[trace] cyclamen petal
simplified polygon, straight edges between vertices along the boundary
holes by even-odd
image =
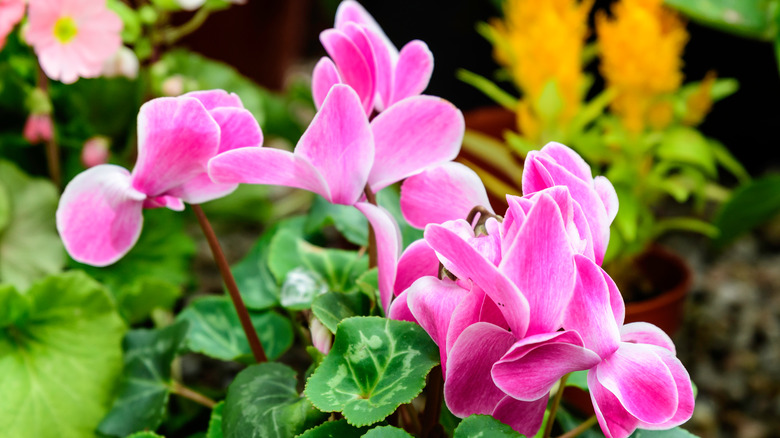
[[[497,405],[493,411],[492,416],[527,437],[534,437],[540,429],[544,419],[544,414],[548,401],[549,397],[546,395],[541,398],[531,402],[517,400],[509,396],[504,397]]]
[[[439,261],[434,250],[428,245],[424,239],[420,239],[409,245],[403,252],[398,260],[396,277],[394,287],[394,294],[398,296],[418,279],[425,276],[430,276],[437,277],[439,269]]]
[[[433,56],[428,47],[423,41],[417,40],[413,40],[405,45],[401,50],[394,72],[392,92],[388,106],[389,106],[408,97],[421,94],[428,86],[433,71],[434,61]]]
[[[333,86],[344,82],[341,79],[336,66],[330,58],[326,57],[322,57],[315,66],[312,75],[312,95],[316,108],[320,109],[328,93]]]
[[[375,88],[372,64],[374,63],[374,59],[366,59],[360,48],[344,31],[336,29],[327,29],[320,34],[320,41],[337,66],[341,79],[356,92],[360,99],[361,104],[366,114],[370,114],[373,106]]]
[[[399,255],[402,245],[400,229],[390,213],[385,209],[366,202],[361,202],[354,205],[358,210],[365,215],[371,225],[376,238],[377,251],[378,283],[382,307],[387,315],[389,311],[390,303],[393,296],[393,288]]]
[[[129,251],[139,238],[143,222],[142,211],[145,195],[131,186],[130,172],[119,166],[105,164],[90,168],[75,177],[66,187],[60,200],[56,214],[57,229],[69,254],[77,261],[95,266],[107,266],[117,261]]]
[[[589,370],[587,377],[589,392],[596,416],[602,431],[606,438],[625,438],[631,435],[641,422],[629,413],[615,396],[599,382],[596,376],[596,368]]]
[[[244,108],[243,104],[240,98],[237,94],[228,92],[220,89],[214,89],[212,90],[202,90],[190,92],[183,95],[183,97],[191,97],[200,101],[206,109],[210,111],[218,108],[227,107]]]
[[[655,345],[664,348],[674,354],[677,352],[674,344],[670,337],[662,330],[658,327],[652,324],[645,322],[636,322],[627,324],[621,327],[620,332],[620,338],[622,342],[629,342],[637,344],[644,344]]]
[[[407,294],[403,292],[395,298],[391,303],[389,311],[387,313],[387,317],[391,319],[403,321],[407,321],[417,323],[415,318],[408,306],[407,298]]]
[[[397,103],[378,115],[370,124],[376,144],[374,165],[368,178],[371,189],[376,192],[387,186],[419,172],[432,165],[449,161],[456,157],[460,149],[465,129],[465,123],[462,113],[450,103],[442,99],[429,96],[415,96]]]
[[[673,353],[661,347],[650,347],[663,361],[673,375],[677,390],[678,398],[677,410],[672,418],[662,423],[654,424],[643,422],[637,427],[644,429],[659,430],[669,429],[680,425],[688,421],[692,416],[695,404],[692,384],[689,374],[678,358],[675,357]]]

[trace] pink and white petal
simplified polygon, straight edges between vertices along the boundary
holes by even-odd
[[[175,188],[168,191],[169,194],[178,198],[189,204],[200,204],[229,195],[238,188],[238,183],[226,184],[214,183],[206,172],[200,175]]]
[[[208,162],[208,174],[214,183],[227,184],[247,183],[252,184],[268,184],[299,188],[317,193],[330,200],[331,196],[327,185],[318,171],[304,158],[284,150],[262,147],[252,147],[236,149],[217,155]]]
[[[500,232],[502,243],[502,248],[506,246],[507,250],[515,240],[526,218],[527,213],[523,207],[523,204],[529,200],[516,196],[508,195],[506,197],[508,207],[501,224]]]
[[[581,243],[578,253],[590,259],[595,261],[595,253],[592,236],[587,218],[578,203],[574,202],[573,207],[574,212],[572,221],[577,232],[576,238],[580,239]],[[570,238],[574,239],[573,233],[569,230]]]
[[[335,29],[326,29],[320,35],[320,41],[337,67],[342,81],[353,89],[357,94],[365,114],[370,114],[373,108],[373,102],[375,87],[371,66],[372,60],[367,60],[363,55],[359,47],[343,31]]]
[[[461,280],[470,279],[482,289],[499,307],[514,335],[521,339],[526,333],[529,325],[530,311],[528,302],[517,287],[492,264],[461,238],[456,234],[440,225],[431,224],[426,227],[424,235],[427,242],[435,251],[458,266],[458,271],[467,276]]]
[[[398,296],[418,279],[424,276],[428,276],[437,277],[439,270],[439,262],[435,252],[423,239],[419,239],[408,246],[403,252],[398,261],[394,289],[394,294]]]
[[[555,185],[553,178],[539,159],[541,156],[539,151],[530,151],[527,155],[524,164],[522,179],[522,193],[526,196],[553,186]]]
[[[370,124],[376,144],[376,153],[374,165],[369,176],[369,184],[375,192],[387,186],[419,172],[432,165],[449,161],[456,157],[460,149],[465,129],[463,114],[448,101],[433,96],[415,96],[396,103],[374,118]]]
[[[260,127],[257,121],[251,113],[247,109],[232,107],[221,107],[210,111],[212,116],[219,126],[221,131],[219,153],[243,147],[247,147],[262,146],[263,140],[263,135]]]
[[[620,329],[620,334],[621,342],[628,342],[638,344],[646,344],[655,345],[664,348],[674,354],[676,354],[676,349],[674,344],[670,337],[662,330],[655,325],[645,322],[635,322],[624,325]]]
[[[641,423],[641,422],[627,411],[616,397],[598,381],[596,369],[592,369],[587,375],[588,387],[592,403],[600,426],[606,438],[628,438]]]
[[[354,205],[358,210],[365,215],[371,225],[376,238],[378,271],[378,283],[382,307],[387,315],[392,298],[398,260],[402,245],[400,229],[390,213],[385,209],[366,202],[361,202]]]
[[[414,227],[423,228],[430,223],[442,223],[446,221],[466,218],[475,206],[483,206],[493,214],[485,188],[480,178],[473,170],[462,164],[454,162],[445,162],[428,168],[421,172],[406,179],[401,186],[401,209],[405,219]]]
[[[413,322],[417,323],[415,318],[408,306],[407,298],[407,294],[403,292],[394,299],[391,303],[387,316],[390,319]]]
[[[591,260],[581,255],[574,256],[577,272],[575,290],[566,312],[564,327],[568,330],[577,331],[583,338],[584,346],[594,351],[602,358],[607,358],[619,348],[620,335],[610,303],[610,292],[606,281],[602,273],[602,269]]]
[[[615,319],[615,321],[618,327],[623,327],[625,316],[625,304],[622,295],[613,279],[609,276],[607,272],[602,269],[601,271],[609,290],[609,296],[610,306]]]
[[[184,94],[183,96],[192,97],[200,101],[207,110],[211,111],[217,108],[226,107],[231,107],[244,108],[243,104],[239,96],[234,93],[228,93],[227,91],[219,89],[212,90],[195,91]]]
[[[384,37],[379,35],[376,31],[366,27],[364,30],[371,44],[375,58],[376,64],[376,83],[375,108],[379,113],[389,106],[390,96],[393,82],[394,68],[393,59],[398,59],[398,51],[393,47],[389,47],[383,39]]]
[[[619,206],[618,197],[613,185],[611,183],[606,177],[598,175],[594,179],[594,187],[607,212],[608,221],[611,225],[617,214]]]
[[[369,172],[374,162],[374,139],[366,116],[361,108],[358,96],[353,89],[346,85],[335,85],[330,90],[320,110],[316,115],[296,146],[295,154],[304,158],[315,167],[325,181],[330,191],[330,196],[326,198],[333,203],[351,205],[358,201],[364,191]]]
[[[580,155],[570,148],[560,143],[554,142],[550,142],[543,147],[540,151],[541,154],[545,154],[561,166],[580,179],[586,182],[590,182],[593,179],[590,167]]]
[[[660,430],[669,429],[680,425],[688,421],[692,416],[695,407],[695,403],[692,385],[690,377],[687,371],[680,361],[669,351],[659,346],[655,351],[662,359],[668,367],[674,378],[677,387],[678,397],[678,405],[677,410],[674,415],[670,420],[659,424],[641,423],[638,427],[643,429]]]
[[[534,437],[540,429],[544,419],[544,413],[548,402],[549,394],[534,401],[521,401],[507,396],[498,403],[492,414],[493,417],[527,437]]]
[[[345,0],[340,3],[336,12],[334,25],[338,30],[350,22],[359,24],[364,26],[375,33],[381,40],[385,46],[394,51],[392,59],[394,64],[398,54],[397,50],[376,21],[357,1],[351,0]]]
[[[653,349],[661,347],[652,347],[639,344],[621,343],[619,349],[609,357],[604,359],[596,368],[596,374],[599,382],[616,397],[628,412],[642,422],[656,424],[663,423],[672,419],[677,410],[679,397],[675,379],[665,362]]]
[[[182,184],[206,171],[207,162],[218,152],[220,137],[220,128],[199,100],[189,97],[160,98],[149,101],[141,107],[138,117],[138,159],[132,173],[133,187],[150,196],[164,195],[166,191]]]
[[[494,363],[501,358],[515,341],[515,337],[507,331],[488,323],[477,323],[470,326],[461,333],[448,355],[448,364],[444,387],[444,394],[446,403],[451,412],[455,415],[462,418],[473,414],[491,415],[499,402],[506,396],[493,382],[491,374],[491,369]]]
[[[418,280],[406,291],[408,307],[421,327],[430,335],[432,339],[440,348],[442,370],[446,373],[446,339],[453,311],[470,291],[462,288],[452,281],[447,279],[440,280],[435,277],[423,277]]]
[[[373,96],[376,92],[376,84],[377,64],[372,45],[364,29],[364,27],[354,23],[347,23],[342,27],[338,29],[343,31],[347,36],[357,47],[368,65],[370,73],[372,90],[372,105],[373,103]]]
[[[337,84],[343,83],[340,77],[336,66],[330,58],[326,57],[322,57],[315,66],[312,75],[312,95],[316,108],[320,109],[328,93],[333,86]]]
[[[387,105],[388,107],[408,97],[419,95],[427,88],[433,71],[434,63],[433,55],[425,42],[418,40],[414,40],[406,44],[401,50],[397,63],[395,66],[393,82],[390,101]]]
[[[148,197],[144,200],[143,204],[143,208],[167,208],[173,211],[183,211],[185,207],[183,200],[178,197],[167,194],[168,195],[164,195],[153,197]]]
[[[472,325],[478,322],[482,322],[493,323],[490,321],[481,321],[482,308],[485,299],[489,300],[485,293],[477,286],[472,285],[471,290],[464,296],[453,310],[447,332],[445,346],[444,350],[449,354],[454,344],[463,331]],[[506,329],[506,328],[494,323],[493,325]]]
[[[524,338],[515,343],[500,360],[495,363],[492,369],[493,382],[503,391],[518,400],[533,401],[549,393],[551,389],[560,378],[570,372],[589,369],[600,363],[601,359],[597,354],[583,346],[582,340],[577,332],[570,331],[534,335]]]
[[[105,164],[90,168],[76,176],[66,187],[60,200],[56,214],[57,229],[69,254],[77,261],[95,266],[107,266],[117,261],[129,251],[139,238],[143,222],[142,205],[147,196],[131,187],[130,173],[126,169],[113,165]]]
[[[499,269],[508,279],[514,283],[528,301],[530,308],[530,320],[527,335],[557,331],[563,324],[565,310],[573,294],[576,275],[572,249],[560,211],[555,201],[543,192],[538,197],[510,248],[504,247],[504,252]]]

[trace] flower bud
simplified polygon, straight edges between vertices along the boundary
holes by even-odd
[[[84,166],[88,168],[107,163],[109,154],[110,146],[109,139],[103,136],[94,136],[86,141],[83,146],[81,156],[81,161]]]
[[[29,115],[23,130],[23,135],[26,140],[32,144],[37,144],[51,140],[53,136],[53,123],[50,114],[34,114]]]
[[[139,61],[134,51],[126,46],[122,46],[109,58],[103,64],[102,76],[107,77],[114,77],[123,76],[133,80],[137,77],[139,69]]]
[[[309,324],[313,346],[322,353],[327,355],[331,348],[333,336],[327,327],[324,326],[317,317],[312,317]]]
[[[183,94],[184,90],[184,78],[180,75],[174,75],[164,80],[161,85],[161,91],[164,96],[174,97]]]

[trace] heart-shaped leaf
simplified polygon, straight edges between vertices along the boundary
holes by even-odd
[[[471,415],[460,422],[454,433],[454,438],[469,438],[486,437],[509,438],[519,438],[523,436],[514,430],[509,426],[490,416],[486,415]]]
[[[206,438],[223,438],[222,425],[222,414],[224,407],[225,402],[222,401],[216,404],[212,410],[212,411],[206,436]]]
[[[357,426],[369,425],[382,420],[402,404],[409,402],[423,390],[427,374],[439,361],[438,349],[424,330],[414,323],[374,317],[354,317],[342,321],[338,326],[334,344],[329,354],[306,383],[305,394],[319,410],[328,412],[340,411],[350,424]]]
[[[362,437],[367,438],[413,438],[411,435],[402,429],[396,427],[390,426],[382,426],[371,429]]]
[[[368,316],[371,308],[371,303],[368,297],[364,293],[358,292],[345,293],[329,292],[315,298],[311,305],[311,309],[315,316],[333,333],[335,333],[338,325],[344,319],[356,316]]]
[[[239,373],[229,388],[222,414],[222,430],[225,438],[251,438],[255,437],[286,438],[294,436],[326,419],[328,415],[314,409],[309,401],[296,391],[297,381],[295,371],[285,365],[270,362],[251,366]]]
[[[369,427],[364,427],[358,428],[349,424],[346,420],[342,419],[337,421],[332,421],[326,422],[301,434],[296,438],[360,438],[368,431]]]

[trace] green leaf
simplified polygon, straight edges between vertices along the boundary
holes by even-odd
[[[296,438],[361,438],[369,429],[369,427],[364,427],[358,428],[349,424],[346,420],[342,419],[337,421],[332,421],[326,422],[301,434]]]
[[[723,30],[743,36],[767,40],[776,34],[776,28],[772,22],[772,12],[777,6],[776,1],[770,0],[665,0],[666,4],[678,10],[698,22]]]
[[[123,342],[125,351],[123,376],[118,395],[110,411],[99,425],[98,429],[103,435],[124,436],[143,429],[155,430],[161,424],[165,414],[170,394],[171,364],[182,344],[188,330],[188,323],[180,321],[163,329],[153,330],[140,329],[129,332]]]
[[[315,298],[312,304],[311,309],[314,314],[332,333],[336,333],[338,324],[344,319],[356,316],[368,316],[371,308],[371,302],[365,294],[360,292],[345,293],[329,292]]]
[[[316,297],[328,291],[328,286],[319,274],[304,267],[298,267],[287,273],[285,280],[280,293],[280,304],[287,309],[297,311],[310,309],[313,301]]]
[[[128,5],[118,0],[108,0],[106,4],[107,8],[116,13],[122,21],[123,25],[121,35],[123,43],[132,43],[136,41],[141,34],[141,22],[137,13]]]
[[[711,177],[717,177],[716,161],[707,139],[697,130],[692,128],[679,126],[667,130],[657,151],[658,157],[663,160],[694,165],[705,171]]]
[[[720,234],[715,241],[716,246],[723,247],[740,235],[769,220],[780,212],[780,175],[770,175],[750,182],[736,189],[729,200],[723,204],[712,223],[720,230]]]
[[[472,86],[477,89],[500,105],[512,111],[516,110],[518,103],[518,99],[507,93],[490,80],[480,75],[464,69],[458,69],[455,76],[460,80]]]
[[[49,277],[34,284],[22,297],[27,301],[29,312],[15,312],[15,321],[6,320],[6,326],[0,329],[0,392],[4,395],[0,400],[0,429],[3,435],[11,437],[60,438],[78,438],[92,435],[95,428],[108,409],[122,365],[121,341],[125,328],[105,288],[81,272],[71,272]],[[0,308],[20,306],[19,298],[4,288],[3,301],[10,297],[11,303],[0,302]]]
[[[143,432],[138,432],[131,435],[129,435],[125,438],[165,438],[164,436],[156,434],[157,433],[146,431],[141,431]]]
[[[268,267],[275,277],[278,284],[282,284],[285,280],[287,273],[302,265],[301,257],[298,252],[298,242],[301,238],[301,234],[297,230],[281,229],[271,238],[269,249]]]
[[[750,180],[750,176],[748,172],[723,144],[713,139],[708,139],[709,144],[717,162],[724,168],[737,178],[739,182],[744,184]]]
[[[402,243],[404,248],[408,246],[415,241],[423,238],[423,230],[415,228],[408,224],[402,213],[400,206],[400,195],[396,189],[391,186],[380,191],[376,194],[378,205],[386,209],[392,215],[399,227],[402,237]]]
[[[305,397],[300,396],[296,389],[297,383],[295,371],[285,365],[270,362],[251,366],[239,373],[229,387],[223,410],[223,433],[225,438],[235,438],[270,437],[287,438],[296,435],[326,419],[328,415],[317,411]]]
[[[549,123],[556,121],[559,115],[563,110],[565,103],[559,87],[555,79],[552,79],[545,83],[543,90],[538,99],[534,104],[534,108],[542,121]]]
[[[365,438],[412,438],[412,435],[411,435],[402,429],[396,427],[390,426],[381,426],[372,429],[362,436]]]
[[[359,291],[366,295],[373,303],[379,300],[378,281],[378,268],[376,267],[362,273],[355,281],[355,283]]]
[[[0,234],[2,232],[11,220],[11,199],[10,195],[2,182],[0,182]]]
[[[565,386],[571,386],[576,387],[585,391],[589,391],[588,386],[587,380],[587,376],[588,370],[582,370],[570,373],[566,381]]]
[[[177,320],[188,320],[191,327],[186,339],[186,348],[221,360],[240,360],[249,359],[252,353],[239,319],[230,299],[223,296],[207,296],[193,301],[177,316]],[[250,317],[266,353],[270,361],[278,358],[292,345],[293,339],[292,325],[288,319],[272,311],[259,312],[250,310]]]
[[[266,230],[250,251],[247,256],[232,268],[235,279],[247,307],[254,309],[265,309],[280,305],[279,297],[280,291],[278,283],[269,267],[270,249],[270,244],[275,235],[285,229],[292,230],[302,234],[305,218],[301,216],[288,219],[280,222]]]
[[[427,374],[439,361],[438,349],[424,330],[414,323],[374,317],[357,317],[344,320],[338,325],[334,344],[329,354],[306,383],[305,394],[319,410],[328,412],[340,411],[350,424],[357,426],[369,425],[382,420],[402,404],[409,402],[423,390]]]
[[[671,429],[665,430],[651,430],[637,429],[629,438],[693,438],[697,437],[697,436],[680,427],[676,427]]]
[[[321,275],[327,283],[330,290],[344,292],[351,290],[354,286],[356,279],[368,269],[368,261],[366,255],[358,257],[358,253],[354,251],[321,248],[299,239],[297,243],[297,251],[304,265],[311,270]]]
[[[306,219],[306,232],[310,234],[320,230],[327,226],[332,225],[349,241],[355,245],[366,246],[368,239],[368,224],[367,220],[360,211],[352,206],[340,205],[331,203],[321,196],[316,196],[313,201]]]
[[[222,426],[223,424],[223,411],[225,403],[223,400],[216,404],[212,410],[212,411],[206,436],[206,438],[223,438]]]
[[[133,324],[141,322],[150,316],[153,310],[158,309],[171,310],[175,302],[181,295],[181,289],[163,280],[156,279],[151,277],[142,277],[133,281],[126,287],[121,288],[117,297],[117,305],[121,314],[129,324]]]
[[[500,437],[505,438],[518,438],[524,436],[513,430],[509,425],[504,424],[490,416],[486,415],[471,415],[463,420],[455,430],[454,438]]]
[[[52,183],[44,179],[29,177],[12,163],[0,160],[0,182],[7,194],[6,205],[10,207],[10,213],[7,217],[4,229],[0,231],[0,282],[12,284],[20,290],[27,290],[34,281],[62,270],[65,260],[64,250],[55,226],[55,213],[58,201],[58,192]]]

